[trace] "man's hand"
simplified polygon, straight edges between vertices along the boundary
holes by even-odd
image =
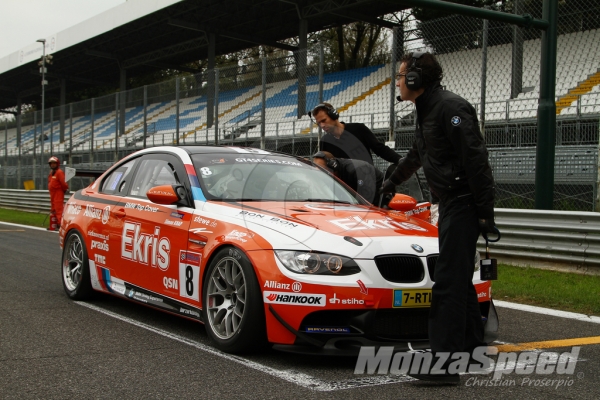
[[[489,234],[497,234],[498,230],[495,226],[493,218],[489,218],[485,219],[480,219],[478,220],[479,224],[479,228],[482,235],[486,236]]]
[[[383,193],[395,193],[397,184],[393,183],[390,179],[388,179],[384,181],[380,189],[380,192]]]

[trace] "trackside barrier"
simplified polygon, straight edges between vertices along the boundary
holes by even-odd
[[[2,208],[13,209],[32,212],[50,212],[50,196],[48,190],[30,190],[4,189],[0,189],[0,207]],[[65,202],[71,195],[70,193],[65,195]]]
[[[490,253],[503,261],[512,260],[519,264],[527,264],[528,262],[566,264],[577,267],[600,267],[600,213],[588,212],[554,211],[523,209],[507,209],[500,208],[495,209],[496,217],[496,224],[502,233],[502,239],[496,243],[490,243]],[[35,212],[49,212],[50,208],[49,192],[45,190],[32,190],[0,189],[0,207]],[[478,250],[485,251],[485,243],[481,237],[478,246]],[[71,194],[66,194],[65,199],[69,198]]]
[[[542,264],[556,264],[585,269],[590,267],[597,273],[600,266],[600,213],[590,212],[555,211],[523,209],[495,209],[497,226],[501,232],[502,236],[501,241],[489,244],[491,255],[504,262],[509,261],[519,265],[530,264],[534,266]],[[485,242],[481,237],[478,243],[478,250],[485,251]]]

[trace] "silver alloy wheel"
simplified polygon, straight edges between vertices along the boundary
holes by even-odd
[[[70,291],[75,291],[78,287],[82,279],[84,264],[84,259],[83,244],[79,236],[75,234],[70,235],[66,244],[66,253],[64,258],[62,267],[63,273],[63,278],[66,288]]]
[[[233,337],[237,332],[243,319],[246,303],[246,278],[240,264],[235,258],[229,257],[223,257],[218,263],[212,271],[209,277],[207,296],[208,302],[207,307],[209,323],[211,328],[215,335],[222,339],[228,339]]]

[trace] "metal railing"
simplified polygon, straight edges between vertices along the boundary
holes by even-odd
[[[502,234],[500,242],[489,244],[491,255],[500,259],[511,260],[520,265],[547,263],[565,265],[578,268],[600,267],[600,213],[584,212],[508,209],[496,209],[496,223]],[[481,252],[485,252],[485,242],[481,237],[477,247]]]
[[[0,189],[0,207],[10,209],[33,212],[50,212],[50,198],[48,190],[32,190]],[[70,194],[65,194],[65,202],[72,195]]]
[[[525,265],[532,263],[546,262],[580,268],[592,267],[596,268],[600,267],[600,213],[559,211],[507,209],[496,209],[496,223],[502,233],[502,239],[496,243],[490,243],[490,250],[493,256],[501,259],[509,259],[518,264]],[[48,190],[30,190],[0,189],[0,207],[27,211],[48,212],[50,208],[50,200]],[[480,238],[478,245],[478,251],[485,252],[485,242]],[[69,198],[71,194],[65,194],[65,200]]]

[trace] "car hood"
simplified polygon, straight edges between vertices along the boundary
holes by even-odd
[[[213,203],[204,208],[205,211],[222,206],[229,208],[228,214],[237,219],[243,221],[243,225],[252,231],[259,232],[272,244],[274,249],[306,249],[341,254],[355,258],[372,258],[376,255],[398,253],[421,255],[414,248],[423,248],[422,255],[437,253],[437,228],[427,222],[406,216],[400,212],[359,205],[352,205],[337,203],[296,202],[241,202],[239,203]]]

